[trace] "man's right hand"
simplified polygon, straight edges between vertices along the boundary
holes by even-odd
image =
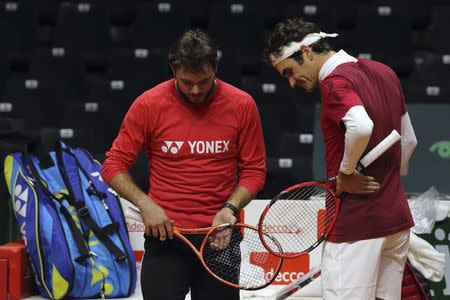
[[[170,240],[173,238],[173,229],[172,220],[170,220],[164,211],[160,206],[150,199],[146,199],[146,201],[141,201],[138,205],[139,210],[140,208],[141,215],[145,225],[145,232],[147,236],[151,236],[157,238],[161,239],[159,240],[164,241],[168,236]]]

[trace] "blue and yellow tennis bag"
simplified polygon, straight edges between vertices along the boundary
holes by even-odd
[[[101,166],[85,149],[73,149],[59,141],[54,150],[38,156],[27,152],[10,154],[5,160],[5,176],[20,230],[25,241],[40,293],[44,297],[52,299],[72,298],[125,297],[134,292],[136,281],[136,268],[135,259],[130,243],[124,215],[117,194],[103,182],[100,175]]]

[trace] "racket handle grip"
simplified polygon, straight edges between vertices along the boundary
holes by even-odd
[[[401,138],[400,134],[394,129],[391,133],[376,146],[368,153],[362,158],[358,164],[359,166],[360,164],[362,169],[357,171],[360,171],[367,167],[375,160],[394,144],[400,140]]]

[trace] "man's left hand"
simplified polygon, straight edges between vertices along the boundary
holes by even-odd
[[[228,247],[231,238],[232,232],[231,228],[227,228],[223,230],[220,229],[216,231],[214,235],[209,237],[210,247],[214,250],[219,251],[223,250]],[[237,218],[233,214],[231,210],[225,207],[217,213],[212,223],[213,227],[228,223],[232,225],[236,224]]]
[[[224,207],[217,213],[212,223],[212,226],[218,226],[225,223],[234,224],[237,222],[237,218],[234,216],[232,211],[228,208]]]
[[[338,197],[341,193],[362,194],[369,194],[378,191],[380,187],[380,185],[373,177],[365,175],[355,170],[353,174],[348,175],[343,173],[339,171],[339,173],[336,179],[336,194]]]

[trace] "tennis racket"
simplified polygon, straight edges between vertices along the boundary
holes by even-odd
[[[270,253],[285,258],[291,258],[298,257],[315,249],[329,234],[336,220],[339,209],[340,199],[336,196],[331,188],[332,182],[336,180],[335,176],[324,183],[312,182],[301,183],[287,188],[272,199],[263,212],[258,223],[258,229],[262,243]],[[393,130],[390,134],[359,161],[356,170],[362,171],[394,144],[400,140],[400,136],[397,131]],[[272,238],[275,237],[279,244],[273,243]],[[281,251],[277,246],[281,245]],[[276,248],[272,248],[275,244]]]
[[[320,267],[317,266],[313,268],[307,273],[302,276],[297,280],[284,287],[280,290],[276,292],[274,296],[275,300],[283,300],[295,293],[300,289],[307,285],[321,275],[321,271]]]
[[[261,243],[257,228],[246,224],[238,224],[233,225],[225,224],[215,227],[188,229],[174,227],[174,235],[188,246],[197,256],[208,273],[215,278],[223,283],[238,289],[251,290],[256,290],[261,289],[269,285],[274,281],[280,270],[282,265],[283,259],[268,252]],[[139,210],[129,207],[125,210],[125,217],[143,223]],[[194,246],[186,236],[190,234],[204,234],[206,235],[199,249]],[[272,249],[277,249],[276,252],[281,251],[281,247],[277,245],[277,241],[269,236],[263,235],[266,241]]]

